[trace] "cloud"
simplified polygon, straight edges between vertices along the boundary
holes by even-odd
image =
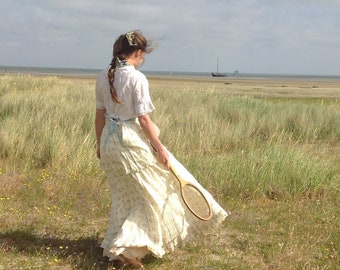
[[[334,60],[336,55],[340,53],[340,2],[336,0],[269,1],[265,0],[217,0],[213,2],[206,0],[169,1],[161,2],[154,0],[139,1],[107,0],[48,0],[31,0],[21,1],[3,0],[0,21],[0,45],[2,49],[0,56],[3,65],[35,65],[97,68],[110,61],[112,44],[118,35],[132,29],[138,29],[158,43],[158,49],[150,55],[143,68],[148,69],[166,70],[209,71],[215,69],[216,57],[220,58],[221,70],[231,71],[237,69],[249,72],[337,72],[340,68],[340,64]],[[318,63],[323,63],[322,67],[316,68]],[[327,61],[332,64],[326,66]]]

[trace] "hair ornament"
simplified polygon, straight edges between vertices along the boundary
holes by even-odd
[[[133,31],[128,32],[126,33],[126,37],[130,46],[137,46],[137,43],[135,41],[135,36]]]

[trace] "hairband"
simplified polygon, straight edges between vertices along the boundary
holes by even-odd
[[[137,43],[135,41],[135,36],[133,31],[129,32],[127,32],[126,35],[126,37],[130,46],[137,46]]]

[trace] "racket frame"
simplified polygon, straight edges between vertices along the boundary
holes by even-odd
[[[199,219],[203,221],[207,221],[211,219],[213,214],[211,205],[204,194],[202,192],[198,187],[191,183],[185,180],[181,177],[180,176],[171,164],[169,164],[169,168],[170,172],[174,175],[179,182],[180,184],[180,190],[181,196],[185,204],[192,214],[196,216]],[[209,216],[207,217],[203,217],[198,214],[192,209],[187,201],[183,192],[183,187],[186,185],[190,185],[194,187],[206,202],[208,206],[209,210]],[[154,146],[150,143],[152,151],[153,150],[156,154],[157,152]]]
[[[182,198],[185,204],[192,214],[193,214],[198,218],[203,221],[207,221],[211,219],[212,215],[213,215],[211,205],[204,194],[202,192],[198,187],[191,183],[183,179],[171,165],[171,163],[169,167],[169,168],[172,173],[180,183],[180,189]],[[204,217],[200,215],[193,210],[190,205],[187,201],[185,196],[183,192],[185,185],[189,185],[195,188],[195,189],[201,196],[205,201],[209,209],[209,215],[206,217]]]

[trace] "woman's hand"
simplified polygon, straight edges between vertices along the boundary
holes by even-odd
[[[162,144],[161,147],[155,150],[156,152],[158,162],[164,166],[168,169],[169,169],[169,155],[167,151],[166,150]]]

